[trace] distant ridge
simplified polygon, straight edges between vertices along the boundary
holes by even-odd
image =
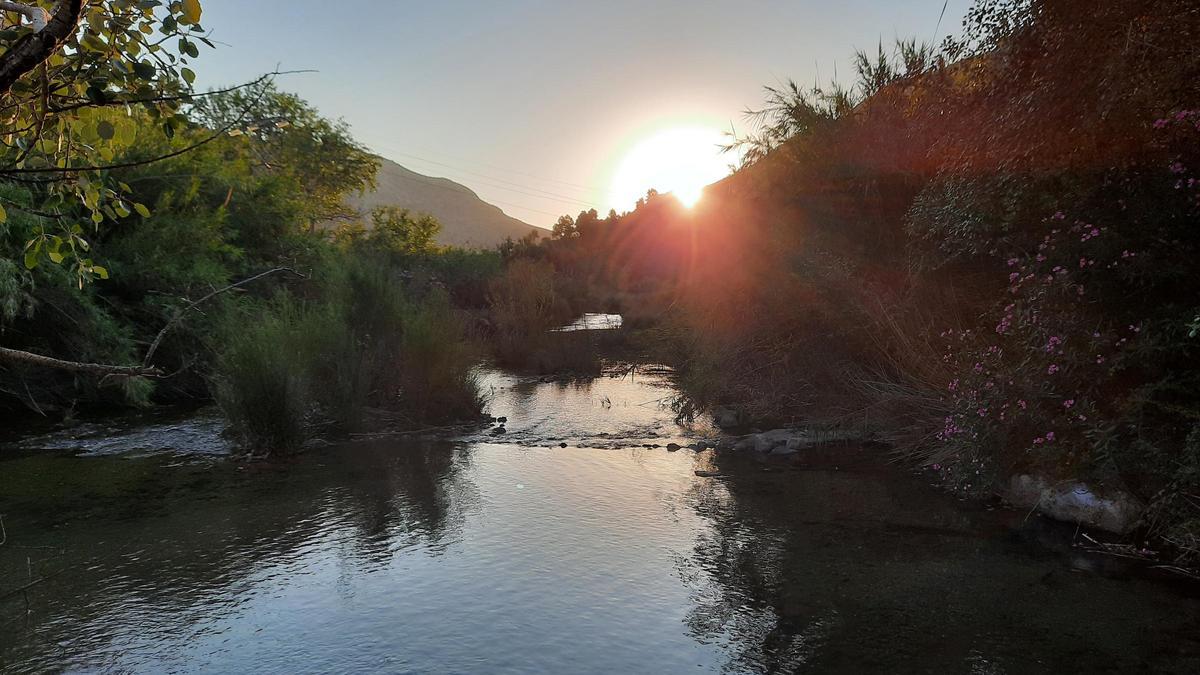
[[[376,189],[347,199],[349,205],[367,214],[372,209],[379,206],[395,206],[432,215],[443,225],[437,240],[440,244],[474,248],[491,248],[503,242],[506,238],[519,239],[531,232],[547,234],[547,230],[539,228],[507,215],[498,207],[484,201],[470,189],[449,179],[422,175],[384,158],[380,158]]]

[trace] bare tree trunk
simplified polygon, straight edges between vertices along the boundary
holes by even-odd
[[[67,361],[23,351],[0,347],[0,361],[4,361],[39,366],[68,371],[104,375],[139,377],[162,375],[162,371],[155,367],[133,366],[118,366]]]

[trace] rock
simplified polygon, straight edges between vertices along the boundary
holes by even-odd
[[[707,478],[718,477],[722,474],[718,471],[695,470],[694,472],[695,476]]]
[[[568,446],[569,445],[565,442],[561,442],[559,445],[560,448],[567,448]]]
[[[770,453],[774,448],[785,445],[798,433],[788,429],[777,429],[760,433],[755,435],[754,448],[757,452],[764,454]]]
[[[708,443],[701,442],[697,442],[687,447],[696,452],[702,452],[708,450],[710,446]]]
[[[744,451],[749,451],[755,449],[756,445],[756,435],[751,435],[742,438],[732,444],[732,449],[739,452]]]
[[[676,443],[669,443],[666,447],[669,452],[676,452],[683,448],[682,446]]]
[[[505,427],[501,426],[492,430],[492,435],[501,435],[506,433]]]
[[[726,406],[718,406],[712,410],[713,422],[718,428],[727,429],[734,428],[745,424],[745,416],[739,411],[733,408]]]
[[[1101,494],[1084,483],[1075,481],[1052,483],[1041,477],[1018,475],[1010,479],[1007,500],[1018,508],[1034,509],[1053,519],[1085,525],[1122,535],[1131,530],[1141,516],[1144,507],[1131,495],[1119,490],[1106,490]]]
[[[494,420],[499,424],[503,425],[507,423],[508,419],[507,417],[499,417]]]

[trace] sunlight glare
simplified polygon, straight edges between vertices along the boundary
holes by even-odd
[[[685,206],[690,208],[700,201],[706,186],[729,175],[729,157],[721,152],[720,146],[725,140],[721,132],[707,127],[694,126],[672,128],[658,133],[635,145],[623,158],[614,173],[610,197],[613,207],[619,210],[631,210],[650,188],[662,193],[671,193]]]

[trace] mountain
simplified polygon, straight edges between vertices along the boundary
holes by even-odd
[[[480,248],[492,248],[510,237],[515,240],[533,232],[546,235],[547,231],[507,215],[500,208],[484,201],[469,188],[448,179],[422,175],[381,157],[376,189],[347,199],[350,205],[366,213],[376,206],[396,206],[432,215],[443,225],[437,241],[444,245]]]

